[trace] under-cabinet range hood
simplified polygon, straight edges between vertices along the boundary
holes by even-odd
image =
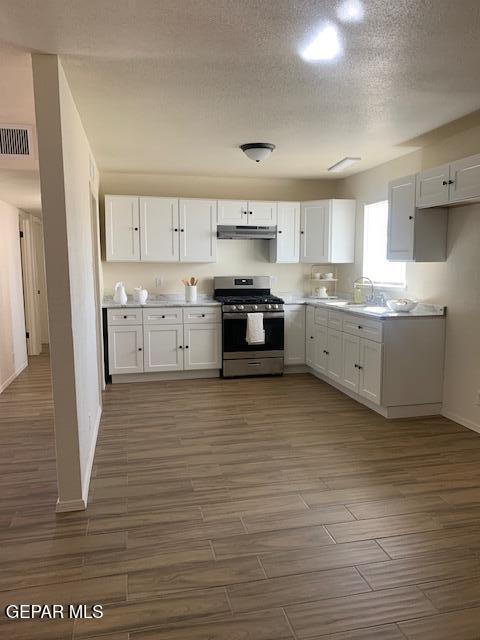
[[[250,225],[246,226],[242,225],[218,225],[217,230],[217,237],[220,239],[266,239],[268,240],[275,239],[277,235],[277,226],[262,226]]]

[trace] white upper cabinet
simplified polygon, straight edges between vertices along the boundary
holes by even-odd
[[[277,223],[277,202],[259,201],[225,200],[218,200],[218,216],[217,220],[219,225],[248,225],[275,226]]]
[[[417,185],[416,204],[418,208],[441,206],[480,200],[480,154],[478,154],[420,172],[417,177]]]
[[[388,197],[389,201],[388,222],[387,257],[388,261],[404,261],[433,262],[446,260],[446,248],[448,213],[446,209],[438,208],[418,209],[415,205],[416,184],[419,177],[415,175],[410,175],[396,180],[389,183]]]
[[[217,200],[180,199],[179,204],[179,212],[180,262],[215,262],[217,242],[216,234],[217,220]]]
[[[139,201],[137,196],[105,196],[105,222],[106,256],[107,261],[140,261],[139,222]]]
[[[218,200],[218,216],[217,220],[219,225],[244,225],[248,224],[248,201],[232,200]]]
[[[277,238],[269,243],[271,251],[270,258],[271,262],[282,263],[298,263],[300,252],[300,203],[290,202],[279,202],[277,212]]]
[[[142,261],[161,262],[179,262],[179,206],[178,199],[153,197],[140,197],[140,249]]]
[[[422,172],[418,174],[416,185],[416,206],[420,208],[427,207],[441,206],[448,203],[449,195],[450,165],[447,164]]]
[[[302,203],[301,208],[300,241],[300,261],[306,263],[352,263],[354,259],[355,220],[356,202],[352,200],[344,200],[332,199]]]
[[[277,202],[253,201],[249,201],[248,206],[248,216],[249,220],[248,224],[264,226],[273,226],[277,225]]]
[[[450,179],[449,202],[452,203],[480,198],[480,154],[450,163]]]
[[[396,180],[389,183],[388,199],[389,203],[388,226],[387,259],[391,261],[408,261],[413,260],[414,242],[415,191],[416,189],[416,175],[411,175]]]

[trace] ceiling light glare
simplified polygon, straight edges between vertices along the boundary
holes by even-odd
[[[342,48],[338,31],[334,25],[325,25],[307,47],[301,51],[301,56],[304,60],[313,62],[322,61],[329,61],[334,59],[340,55]]]
[[[359,22],[363,19],[365,13],[363,3],[359,0],[344,0],[339,6],[337,10],[337,16],[339,20],[346,23]]]

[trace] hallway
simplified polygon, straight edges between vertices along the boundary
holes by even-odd
[[[97,603],[105,606],[102,620],[0,621],[0,634],[13,640],[91,638],[110,640],[267,640],[319,638],[326,640],[475,640],[480,626],[480,439],[477,434],[443,418],[388,422],[308,374],[276,378],[155,383],[110,386],[104,396],[104,411],[94,467],[89,508],[84,512],[54,514],[56,491],[48,356],[39,356],[0,397],[2,504],[0,515],[0,603]]]

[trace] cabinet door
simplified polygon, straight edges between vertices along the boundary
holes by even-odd
[[[358,393],[359,387],[359,369],[358,369],[360,357],[360,338],[346,333],[342,333],[343,351],[342,384],[352,391]]]
[[[382,349],[382,344],[365,339],[360,339],[360,365],[359,388],[359,394],[363,397],[376,404],[380,404],[381,396]]]
[[[340,382],[342,381],[343,366],[343,355],[342,334],[340,331],[334,330],[329,328],[327,332],[327,349],[328,353],[327,368],[327,375],[333,380]]]
[[[417,208],[430,207],[448,204],[449,194],[450,164],[446,164],[435,168],[421,172],[417,175],[416,190],[416,204]]]
[[[106,256],[106,261],[140,261],[139,227],[139,199],[135,196],[105,196],[105,222]]]
[[[142,261],[159,262],[179,262],[179,224],[178,199],[149,197],[140,197],[140,252]]]
[[[388,226],[387,259],[390,261],[404,261],[413,260],[414,254],[414,229],[415,207],[415,195],[416,175],[412,175],[393,181],[389,183],[388,210]]]
[[[248,218],[252,216],[248,215],[248,201],[230,200],[218,200],[218,211],[217,218],[218,224],[229,225],[244,225],[248,224]]]
[[[285,305],[285,353],[284,360],[286,365],[296,365],[305,363],[305,305]]]
[[[301,207],[300,244],[300,260],[304,263],[324,263],[328,262],[329,231],[329,201],[317,201],[319,202],[303,203]]]
[[[217,323],[206,323],[204,324],[190,324],[184,326],[184,366],[185,370],[217,369],[221,368],[222,349],[221,342],[221,324]]]
[[[307,305],[306,310],[306,337],[305,346],[306,348],[305,361],[308,366],[312,367],[314,366],[315,352],[315,308]]]
[[[280,202],[278,205],[278,211],[277,234],[276,242],[276,257],[275,262],[280,263],[299,263],[300,237],[300,203]]]
[[[216,233],[217,201],[212,200],[190,199],[180,199],[180,262],[215,262],[217,242]]]
[[[314,368],[319,372],[325,374],[327,373],[327,364],[328,360],[327,349],[328,343],[327,330],[326,326],[316,324],[314,334],[315,338],[314,343]]]
[[[133,326],[109,326],[108,332],[109,372],[112,375],[138,373],[143,372],[143,330],[141,325]]]
[[[248,204],[248,224],[252,225],[271,226],[277,225],[277,202],[250,201]]]
[[[144,372],[154,372],[175,371],[183,369],[183,325],[144,325],[144,344],[145,348],[144,359]]]
[[[476,199],[480,198],[480,154],[454,162],[450,164],[450,183],[449,202],[457,202],[470,199]]]

